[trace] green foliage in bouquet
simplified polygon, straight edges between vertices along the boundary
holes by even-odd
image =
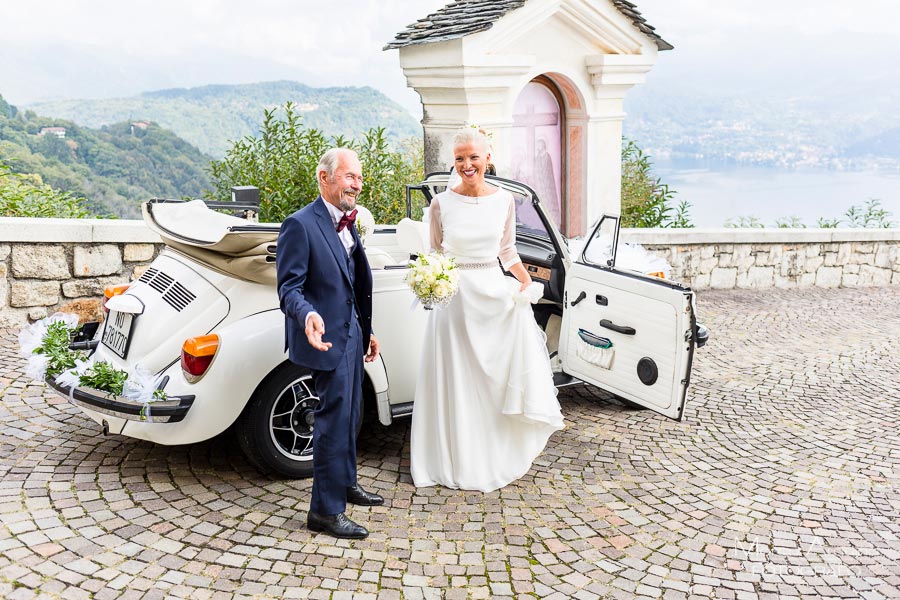
[[[84,352],[71,350],[69,346],[73,337],[80,330],[81,325],[72,326],[61,320],[56,320],[49,323],[41,337],[40,344],[33,349],[32,354],[46,356],[47,362],[42,377],[55,380],[60,374],[75,368],[79,362],[83,363],[89,359]],[[78,385],[92,388],[114,396],[122,396],[129,377],[129,372],[117,368],[109,362],[101,361],[90,364],[78,377]],[[138,388],[142,385],[150,385],[155,379],[148,373],[137,374],[139,384],[132,387]],[[153,401],[166,400],[168,396],[164,390],[156,389],[151,392]]]
[[[40,345],[32,353],[37,354],[44,354],[48,359],[46,373],[47,377],[55,377],[63,372],[76,366],[76,360],[84,360],[86,355],[82,352],[69,350],[69,345],[72,337],[78,330],[80,326],[73,329],[69,328],[65,322],[55,321],[49,325],[46,333],[43,337]]]
[[[112,364],[104,361],[94,363],[79,377],[79,385],[89,387],[116,396],[121,396],[123,392],[123,388],[128,376],[127,372],[123,370],[115,368]]]

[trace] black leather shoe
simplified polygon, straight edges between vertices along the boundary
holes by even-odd
[[[365,539],[369,534],[368,530],[364,527],[352,521],[343,513],[339,513],[335,515],[320,515],[311,511],[308,514],[308,527],[311,531],[318,532],[322,532],[337,538],[352,539]]]
[[[384,504],[384,498],[376,494],[368,492],[358,485],[356,485],[347,489],[347,502],[355,505],[366,506],[376,506]]]

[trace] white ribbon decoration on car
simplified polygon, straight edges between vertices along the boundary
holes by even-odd
[[[124,383],[122,396],[126,398],[142,404],[141,420],[151,421],[151,404],[157,400],[153,395],[162,379],[162,377],[153,373],[146,368],[137,363],[132,370],[128,373],[128,377]]]
[[[83,361],[76,361],[75,367],[63,372],[56,377],[55,382],[64,387],[70,387],[73,389],[80,384],[80,376],[86,372],[93,364],[93,362],[90,358]]]

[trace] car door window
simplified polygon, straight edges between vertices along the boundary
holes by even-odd
[[[532,198],[524,194],[512,192],[515,204],[517,233],[523,233],[543,238],[548,238],[550,237],[542,220],[536,209]]]
[[[604,215],[585,245],[582,255],[578,257],[579,262],[593,266],[607,267],[611,268],[615,266],[616,252],[618,243],[619,227],[619,216]]]

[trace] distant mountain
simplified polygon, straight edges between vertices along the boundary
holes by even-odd
[[[900,79],[890,74],[895,71],[889,58],[900,52],[900,42],[893,36],[846,34],[839,45],[825,35],[804,35],[792,30],[786,35],[773,30],[766,44],[750,35],[714,47],[681,45],[673,39],[676,50],[660,54],[659,62],[647,76],[647,83],[630,90],[625,100],[625,134],[638,142],[645,150],[658,157],[774,167],[813,167],[844,170],[865,170],[873,168],[900,169],[900,148],[897,131],[900,126]]]
[[[263,119],[263,110],[293,101],[304,118],[304,125],[324,131],[326,135],[359,138],[363,132],[374,127],[386,127],[388,139],[397,140],[421,135],[421,127],[407,111],[378,91],[369,87],[314,88],[292,81],[271,82],[239,85],[212,85],[187,89],[180,88],[148,92],[129,98],[49,101],[28,105],[32,109],[42,114],[71,120],[81,125],[97,128],[111,123],[143,119],[152,121],[174,132],[204,152],[218,158],[224,156],[230,142],[247,135],[255,135]]]
[[[749,97],[717,96],[702,92],[691,94],[657,90],[655,95],[649,86],[646,90],[636,90],[626,100],[624,134],[635,141],[649,153],[663,159],[712,161],[722,163],[787,168],[806,167],[845,170],[867,170],[875,168],[900,169],[900,101],[894,101],[892,107],[877,108],[850,101],[843,107],[820,107],[813,96],[792,97],[756,96]]]
[[[864,139],[848,147],[846,151],[849,156],[858,156],[875,155],[889,157],[900,160],[900,127],[894,128]]]
[[[40,116],[30,110],[23,111],[7,103],[0,96],[0,162],[11,167],[14,172],[40,175],[43,182],[55,188],[87,198],[90,210],[97,214],[133,218],[140,217],[140,203],[152,197],[201,197],[204,190],[211,187],[208,171],[210,158],[172,132],[152,122],[125,122],[106,125],[99,129],[91,129],[63,119]]]

